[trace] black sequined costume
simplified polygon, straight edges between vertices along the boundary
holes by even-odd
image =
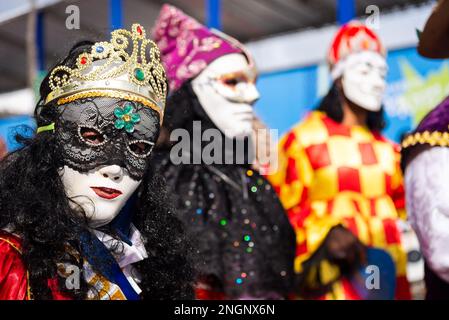
[[[166,145],[156,150],[158,165],[162,166],[159,171],[165,175],[168,186],[174,198],[178,215],[184,222],[197,247],[196,267],[198,274],[197,298],[228,298],[235,299],[254,298],[271,299],[286,298],[292,284],[295,237],[286,215],[271,185],[247,164],[238,165],[174,164],[170,160],[170,148]],[[169,98],[164,122],[169,132],[178,128],[186,129],[191,135],[193,128],[193,121],[201,121],[201,133],[210,128],[216,128],[206,114],[191,88],[191,84],[188,82]],[[223,295],[203,294],[207,292],[221,292]]]

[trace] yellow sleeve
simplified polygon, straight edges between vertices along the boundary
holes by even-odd
[[[309,189],[313,181],[314,171],[311,165],[305,150],[301,145],[296,134],[294,129],[286,135],[280,140],[278,154],[278,168],[268,178],[277,192],[282,203],[288,214],[291,223],[296,233],[297,255],[295,262],[295,270],[299,273],[302,269],[302,263],[308,259],[320,246],[326,237],[331,228],[341,223],[341,221],[327,215],[323,216],[316,213],[308,197]]]
[[[301,204],[307,193],[307,189],[311,182],[313,175],[313,171],[309,163],[307,156],[302,148],[300,147],[295,135],[295,131],[291,131],[282,138],[279,142],[277,168],[273,168],[272,173],[273,174],[266,176],[277,192],[282,203],[285,209],[290,209]]]

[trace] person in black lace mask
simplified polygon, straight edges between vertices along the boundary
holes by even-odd
[[[189,255],[191,249],[180,220],[176,219],[166,194],[164,181],[150,165],[153,147],[159,135],[167,94],[165,73],[159,59],[159,50],[153,42],[145,38],[145,31],[140,25],[134,24],[131,31],[121,29],[112,31],[112,41],[96,43],[85,41],[74,46],[66,57],[53,68],[41,84],[40,97],[35,113],[38,130],[35,136],[21,134],[16,137],[24,146],[5,158],[0,165],[0,299],[115,299],[119,300],[156,299],[188,299],[193,297],[191,282],[192,272]],[[78,274],[79,278],[75,281],[70,277]]]
[[[69,197],[73,198],[76,205],[81,205],[89,217],[91,226],[95,227],[105,225],[114,219],[142,181],[147,168],[150,155],[159,133],[159,113],[137,102],[105,97],[80,99],[65,105],[53,107],[50,112],[54,113],[56,142],[62,156],[63,161],[60,172],[64,184]],[[120,113],[127,114],[136,120],[129,129],[116,127],[123,117]]]

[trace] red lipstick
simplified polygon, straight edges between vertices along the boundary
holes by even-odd
[[[99,197],[107,199],[112,199],[116,198],[122,194],[122,192],[118,190],[110,188],[102,187],[91,187],[91,188]]]

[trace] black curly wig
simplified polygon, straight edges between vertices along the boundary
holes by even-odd
[[[63,166],[63,160],[57,146],[55,136],[50,132],[42,132],[32,138],[32,129],[25,129],[15,136],[22,147],[4,158],[0,163],[0,229],[7,228],[20,236],[22,243],[22,257],[29,274],[29,282],[34,299],[52,299],[52,291],[49,287],[48,280],[57,277],[58,290],[75,299],[86,299],[89,287],[82,277],[79,290],[66,290],[64,283],[65,279],[58,274],[57,264],[62,263],[70,263],[76,265],[82,270],[82,259],[67,253],[67,244],[80,253],[81,242],[80,235],[88,232],[87,219],[75,211],[70,205],[71,200],[67,198],[58,170]],[[192,279],[192,270],[189,257],[190,247],[181,222],[175,216],[166,193],[164,180],[149,167],[137,192],[133,210],[133,223],[142,234],[149,257],[134,265],[142,277],[141,286],[143,299],[189,299],[193,298]],[[40,87],[40,100],[36,108],[35,116],[39,127],[55,120],[50,108],[43,108],[43,101],[50,91],[47,74]],[[79,54],[90,50],[93,42],[84,41],[74,46],[66,58],[56,65],[73,66]]]

